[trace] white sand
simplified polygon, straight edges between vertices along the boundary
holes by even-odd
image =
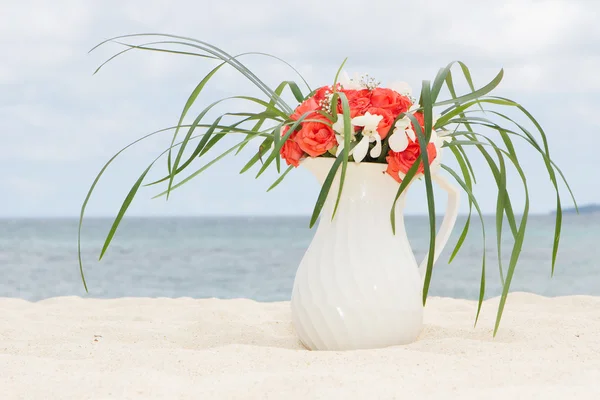
[[[418,342],[404,347],[348,352],[310,352],[299,346],[291,326],[288,303],[259,303],[247,300],[139,299],[93,300],[70,297],[51,299],[35,303],[12,299],[0,299],[0,399],[296,399],[453,399],[572,399],[600,399],[600,298],[579,296],[556,298],[546,298],[516,292],[509,297],[501,330],[494,340],[491,335],[497,299],[486,301],[478,328],[472,328],[475,302],[450,299],[430,298],[426,310],[426,327]]]

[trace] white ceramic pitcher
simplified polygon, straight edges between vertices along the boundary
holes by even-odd
[[[400,185],[386,173],[387,164],[369,163],[356,164],[351,162],[348,166],[341,199],[335,218],[331,219],[339,185],[340,167],[323,209],[316,233],[300,264],[295,278],[291,302],[292,320],[301,342],[308,348],[314,350],[344,350],[377,348],[410,343],[416,339],[422,329],[423,313],[422,297],[423,279],[426,268],[426,259],[418,266],[406,235],[403,212],[406,190],[397,202],[396,223],[396,235],[392,231],[390,217],[391,206]],[[434,261],[438,258],[450,235],[455,223],[458,211],[459,192],[439,175],[432,175],[433,181],[448,193],[446,213],[436,239]],[[333,158],[307,158],[301,164],[308,169],[323,183],[333,163]]]

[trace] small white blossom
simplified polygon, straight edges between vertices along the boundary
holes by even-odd
[[[320,109],[326,112],[330,113],[331,111],[331,105],[333,96],[333,92],[330,90],[326,90],[324,94],[324,99],[319,102],[319,105]]]
[[[343,89],[348,90],[360,90],[365,89],[372,90],[379,86],[380,82],[375,79],[367,74],[357,75],[359,74],[355,73],[352,79],[346,71],[342,71],[339,77],[339,83]]]
[[[371,77],[367,74],[366,74],[361,77],[361,85],[365,88],[369,90],[373,90],[379,86],[380,82],[375,79],[376,78]]]
[[[352,118],[352,126],[359,126],[363,127],[362,133],[363,137],[355,147],[353,153],[355,162],[360,163],[366,156],[370,143],[375,142],[375,146],[370,153],[371,157],[376,158],[380,156],[382,151],[381,138],[377,130],[378,125],[384,117],[380,115],[370,114],[368,111],[365,115]]]

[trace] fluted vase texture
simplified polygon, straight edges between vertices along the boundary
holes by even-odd
[[[339,185],[339,169],[323,209],[316,233],[300,264],[295,277],[291,302],[292,320],[300,341],[310,350],[346,350],[376,348],[405,344],[415,341],[422,329],[423,319],[422,290],[426,260],[419,265],[414,257],[405,231],[403,211],[406,190],[398,201],[396,213],[396,235],[393,234],[390,221],[390,212],[399,184],[384,172],[388,165],[375,163],[349,163],[339,206],[334,219],[331,218]],[[435,260],[439,255],[452,231],[458,211],[458,191],[438,175],[432,175],[434,182],[448,193],[446,213],[436,240]],[[301,165],[313,173],[322,185],[333,163],[331,158],[307,158]]]

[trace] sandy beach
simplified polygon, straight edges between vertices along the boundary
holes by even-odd
[[[430,298],[425,313],[425,328],[417,342],[404,347],[346,352],[313,352],[305,350],[297,341],[291,324],[288,302],[261,303],[245,299],[219,300],[125,298],[110,300],[85,299],[73,297],[54,298],[34,303],[16,299],[0,299],[0,399],[334,399],[454,399],[507,399],[595,399],[600,398],[600,298],[581,296],[550,298],[514,292],[509,298],[501,329],[495,340],[491,335],[498,299],[487,300],[478,327],[473,329],[476,302],[443,298]]]

